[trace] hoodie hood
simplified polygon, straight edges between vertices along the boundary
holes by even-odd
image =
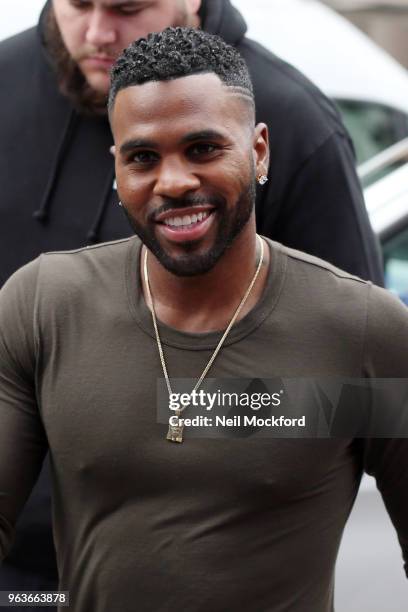
[[[75,136],[77,127],[81,120],[80,114],[71,104],[66,103],[66,120],[61,123],[61,131],[53,162],[43,196],[37,209],[33,214],[34,219],[43,224],[48,223],[52,206],[54,193],[60,174],[63,165],[69,152],[70,145]],[[109,168],[107,174],[107,179],[104,183],[100,195],[99,205],[95,210],[95,216],[90,227],[86,233],[86,241],[90,243],[99,242],[99,232],[112,197],[112,186],[114,183],[114,172],[112,163],[109,163]],[[51,6],[52,0],[47,0],[41,12],[37,28],[37,33],[43,54],[52,71],[55,70],[53,61],[47,49],[45,31],[47,15]]]
[[[201,21],[201,25],[202,29],[212,34],[220,35],[229,45],[237,46],[244,37],[247,31],[247,25],[241,13],[231,4],[230,0],[203,0],[199,14]]]
[[[202,27],[207,32],[221,36],[227,43],[237,46],[243,38],[247,30],[247,26],[242,16],[229,0],[203,0],[199,14]],[[79,115],[69,104],[66,119],[62,126],[58,146],[55,152],[54,161],[43,196],[38,208],[32,216],[43,225],[49,221],[52,205],[54,192],[60,173],[79,122]],[[92,225],[88,230],[86,238],[88,242],[97,242],[99,238],[99,232],[111,199],[114,175],[113,168],[108,174],[108,178],[100,195],[100,204],[95,212],[95,216]],[[45,40],[45,21],[51,5],[51,0],[47,0],[40,16],[37,31],[43,52],[48,63],[52,65],[52,60],[47,51]]]
[[[238,45],[244,37],[247,31],[247,25],[241,13],[232,5],[230,0],[203,0],[199,11],[199,15],[202,29],[212,34],[220,35],[229,45]],[[45,46],[45,39],[44,32],[46,16],[53,0],[47,0],[41,12],[38,25],[38,34],[40,38],[42,46],[47,56],[48,56]]]
[[[47,0],[42,10],[41,11],[38,23],[37,30],[37,34],[40,40],[42,48],[48,60],[50,61],[49,55],[46,48],[45,35],[45,22],[48,11],[51,5],[51,0]]]
[[[234,45],[238,44],[243,38],[247,31],[247,25],[241,13],[232,5],[230,0],[202,0],[202,4],[199,13],[202,29],[210,33],[219,35],[229,44]],[[47,0],[41,12],[38,27],[38,31],[41,41],[44,47],[44,24],[47,12],[53,0]]]

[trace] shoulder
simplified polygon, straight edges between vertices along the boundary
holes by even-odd
[[[40,263],[39,257],[14,273],[0,290],[0,361],[3,368],[10,356],[18,354],[20,362],[27,362],[34,346],[34,324],[37,289],[37,282]]]
[[[369,307],[368,315],[370,325],[374,327],[386,329],[395,324],[396,320],[401,326],[400,331],[408,334],[408,308],[404,303],[389,291],[383,288],[370,284]],[[384,320],[384,316],[387,312],[390,317],[388,320]],[[408,356],[408,343],[407,344],[407,358]]]
[[[23,64],[31,60],[33,53],[40,52],[41,47],[36,27],[34,27],[17,34],[0,42],[0,67],[14,68],[20,61]]]
[[[354,333],[362,337],[366,326],[368,299],[371,283],[354,276],[319,258],[308,254],[273,242],[273,248],[278,249],[283,259],[285,272],[282,296],[282,302],[286,311],[290,309],[299,320],[306,321],[322,334],[331,333],[335,330],[336,335],[346,334],[349,339]]]
[[[14,126],[19,118],[16,108],[38,108],[39,97],[47,97],[49,92],[43,92],[44,78],[48,79],[53,72],[42,45],[36,28],[32,28],[0,42],[0,74],[5,83],[0,90],[1,107],[6,117],[6,122],[2,121],[2,130],[7,131],[9,120]],[[26,95],[28,89],[31,96]]]
[[[408,308],[396,297],[386,290],[350,274],[316,257],[273,243],[273,247],[279,249],[286,262],[285,285],[286,297],[286,309],[289,305],[304,316],[304,312],[308,313],[306,317],[312,325],[318,324],[321,334],[329,336],[334,328],[337,334],[343,334],[343,344],[361,338],[364,375],[372,377],[408,377]]]
[[[58,333],[57,330],[76,329],[85,322],[94,320],[97,308],[110,311],[113,302],[124,299],[126,305],[127,286],[126,277],[136,265],[132,245],[137,249],[139,243],[136,238],[131,238],[72,251],[64,251],[44,254],[15,272],[0,291],[0,357],[2,349],[10,354],[15,353],[32,356],[37,347],[44,341]]]
[[[53,288],[66,295],[75,291],[86,291],[90,285],[96,286],[98,282],[108,282],[121,266],[126,263],[127,257],[134,246],[139,245],[139,239],[134,237],[102,243],[73,250],[49,252],[42,255],[41,260],[41,267],[39,273],[39,281],[42,287]]]
[[[3,307],[6,302],[16,304],[22,302],[45,306],[52,308],[68,300],[81,295],[89,295],[94,289],[96,293],[99,284],[107,285],[117,279],[118,271],[126,267],[128,258],[133,246],[137,247],[138,239],[132,237],[74,250],[50,252],[43,254],[14,273],[6,283],[0,293],[0,303]]]
[[[0,292],[0,328],[28,328],[35,329],[35,335],[43,335],[48,330],[66,326],[70,322],[76,326],[80,316],[94,317],[98,308],[106,309],[115,300],[127,299],[127,277],[137,265],[135,261],[138,251],[139,240],[135,237],[70,251],[60,251],[43,254],[35,260],[17,271],[7,282]]]
[[[313,321],[313,325],[322,328],[342,330],[348,333],[358,329],[361,333],[366,324],[367,310],[371,283],[349,273],[319,258],[272,241],[270,241],[272,252],[272,257],[280,258],[282,262],[281,267],[284,271],[281,300],[284,309],[303,320]]]
[[[320,283],[324,282],[331,287],[338,286],[342,291],[347,287],[359,294],[362,292],[366,294],[369,290],[371,283],[349,273],[322,259],[304,252],[275,243],[275,247],[279,248],[284,256],[287,260],[287,271],[294,276],[306,277],[315,283]]]
[[[27,306],[27,304],[33,304],[35,299],[38,275],[40,266],[40,257],[25,265],[16,271],[6,282],[0,290],[0,322],[4,322],[3,317],[7,311],[15,312],[17,305]]]
[[[365,367],[369,375],[377,377],[408,378],[408,308],[396,297],[389,292],[372,284],[368,301],[366,345],[365,350]]]

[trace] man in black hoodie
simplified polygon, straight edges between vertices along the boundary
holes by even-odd
[[[300,73],[245,36],[246,26],[242,17],[228,0],[54,0],[45,6],[38,26],[0,44],[0,74],[7,75],[8,86],[0,91],[0,180],[2,195],[0,203],[0,286],[19,267],[44,251],[75,248],[91,243],[120,238],[129,234],[128,224],[117,205],[113,161],[109,151],[112,139],[105,111],[109,69],[115,57],[131,40],[169,25],[194,25],[221,36],[240,51],[247,63],[253,80],[257,105],[257,120],[268,124],[271,136],[271,163],[268,183],[258,195],[256,206],[258,229],[261,233],[287,245],[321,257],[354,274],[381,284],[382,276],[377,244],[370,228],[354,166],[352,145],[334,106]],[[50,526],[46,467],[21,519],[14,550],[0,573],[0,589],[55,589],[56,573]]]

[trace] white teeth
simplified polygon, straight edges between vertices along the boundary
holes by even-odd
[[[190,215],[186,215],[182,217],[178,217],[168,218],[164,220],[164,224],[169,226],[178,227],[182,226],[184,227],[200,222],[208,217],[210,213],[208,212],[199,212],[201,213]]]

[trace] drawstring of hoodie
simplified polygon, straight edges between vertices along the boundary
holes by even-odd
[[[87,234],[87,239],[88,243],[94,243],[98,242],[98,237],[99,233],[105,213],[111,201],[112,191],[115,174],[113,169],[112,172],[108,174],[108,179],[106,182],[105,187],[103,192],[104,194],[96,215],[90,229]]]
[[[64,129],[57,149],[57,153],[41,203],[38,209],[33,214],[33,218],[44,224],[48,221],[53,192],[55,187],[61,164],[64,158],[73,133],[76,121],[76,114],[73,109],[69,114],[67,122]]]
[[[57,148],[57,152],[54,163],[51,169],[49,177],[40,206],[33,214],[33,218],[44,225],[49,219],[53,193],[57,183],[58,177],[74,132],[78,119],[77,113],[73,109],[69,115]],[[102,200],[90,229],[86,236],[87,243],[94,243],[98,242],[98,235],[107,209],[111,201],[114,178],[114,169],[109,175],[103,190],[103,195]]]

